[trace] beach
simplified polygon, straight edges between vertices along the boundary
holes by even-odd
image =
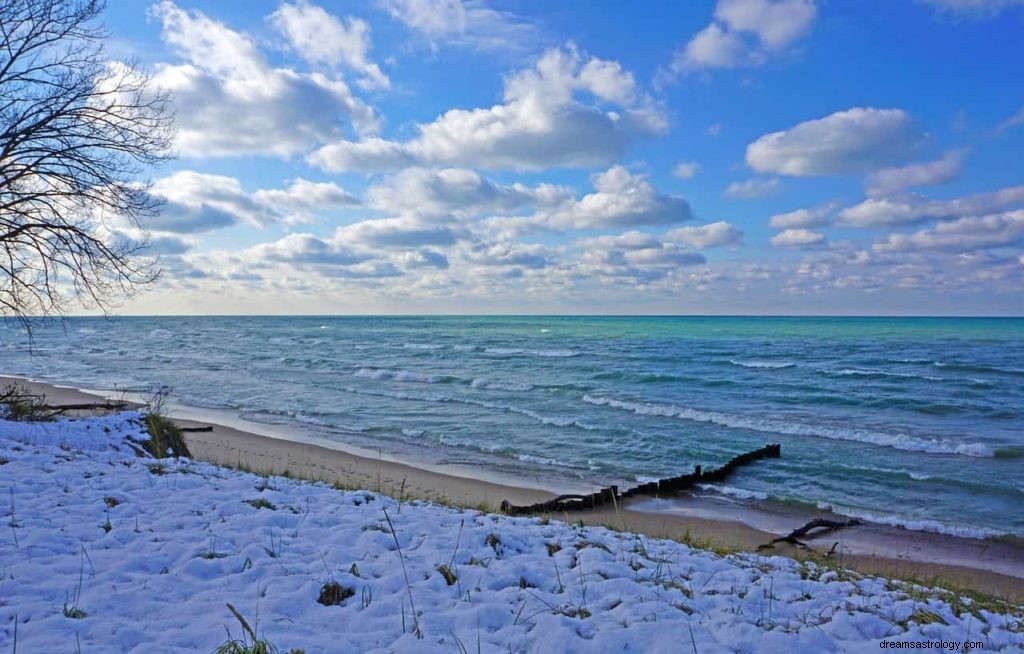
[[[184,427],[212,427],[211,431],[185,433],[192,455],[198,460],[265,474],[285,474],[299,479],[322,480],[348,488],[369,490],[402,499],[425,499],[458,506],[479,507],[495,512],[502,499],[521,505],[551,499],[560,489],[531,488],[528,483],[515,484],[513,480],[488,478],[487,471],[423,464],[358,454],[342,449],[273,437],[203,420],[177,419]],[[1024,597],[1024,549],[1019,542],[964,538],[866,523],[809,543],[823,553],[838,542],[836,558],[845,566],[864,573],[944,582],[1020,602]],[[685,539],[719,547],[727,551],[754,551],[757,547],[825,513],[808,513],[806,509],[772,512],[742,504],[693,497],[683,502],[660,503],[656,500],[637,499],[620,506],[543,517],[569,522],[599,525],[658,538]],[[44,394],[50,404],[89,403],[118,397],[114,394],[101,395],[73,388],[10,377],[0,377],[0,385],[21,384],[33,392]],[[784,543],[776,546],[770,553],[804,558],[807,554]]]

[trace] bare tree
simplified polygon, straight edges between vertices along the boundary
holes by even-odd
[[[102,0],[0,0],[0,315],[27,321],[30,317],[62,315],[74,300],[105,311],[143,284],[153,281],[158,273],[152,259],[140,256],[146,240],[145,219],[157,213],[160,202],[149,193],[150,183],[138,177],[170,156],[173,126],[166,95],[152,87],[149,77],[134,63],[108,60],[103,46],[108,34],[97,22],[104,7]],[[124,238],[125,229],[135,232],[133,238]]]

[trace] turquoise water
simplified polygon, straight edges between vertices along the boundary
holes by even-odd
[[[177,400],[198,406],[230,410],[251,421],[292,426],[323,438],[436,461],[466,463],[527,477],[621,483],[689,471],[694,464],[716,465],[741,452],[772,442],[783,443],[783,459],[745,470],[716,491],[732,497],[806,503],[911,528],[969,535],[1024,534],[1024,319],[557,317],[185,317],[159,318],[73,319],[35,332],[31,354],[23,333],[13,324],[0,329],[0,371],[98,388],[171,386]]]

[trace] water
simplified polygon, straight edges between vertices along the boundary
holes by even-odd
[[[166,384],[183,403],[235,412],[248,421],[287,426],[323,438],[431,461],[468,464],[534,479],[622,483],[688,472],[694,464],[717,465],[738,453],[775,441],[783,444],[783,459],[744,469],[720,491],[734,497],[804,503],[911,528],[974,536],[1024,533],[1024,319],[508,317],[171,317],[159,318],[74,319],[36,332],[32,354],[15,324],[0,328],[0,371],[97,388],[142,390]]]

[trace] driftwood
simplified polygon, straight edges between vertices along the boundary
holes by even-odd
[[[762,448],[735,457],[720,468],[702,472],[701,466],[696,466],[693,473],[647,483],[625,490],[620,495],[618,487],[614,485],[588,495],[562,495],[547,501],[524,506],[513,505],[506,499],[501,504],[501,511],[510,515],[522,515],[591,509],[606,504],[617,504],[627,498],[640,495],[659,495],[686,490],[700,483],[719,483],[739,467],[764,458],[777,458],[781,456],[781,444],[769,444]]]
[[[812,520],[801,527],[784,536],[776,538],[769,542],[758,547],[756,551],[762,551],[774,548],[775,544],[782,542],[788,543],[803,549],[811,550],[810,546],[799,539],[806,538],[816,538],[840,529],[863,524],[860,520],[853,518],[841,521],[819,519]],[[833,553],[836,547],[834,544],[829,554]],[[809,532],[817,530],[813,535]]]
[[[212,432],[214,428],[211,424],[210,426],[183,427],[179,427],[179,431],[184,433],[191,432]]]
[[[102,403],[85,403],[73,404],[51,405],[40,405],[41,407],[52,411],[61,412],[72,410],[112,410],[124,408],[129,405],[125,402],[104,402]]]

